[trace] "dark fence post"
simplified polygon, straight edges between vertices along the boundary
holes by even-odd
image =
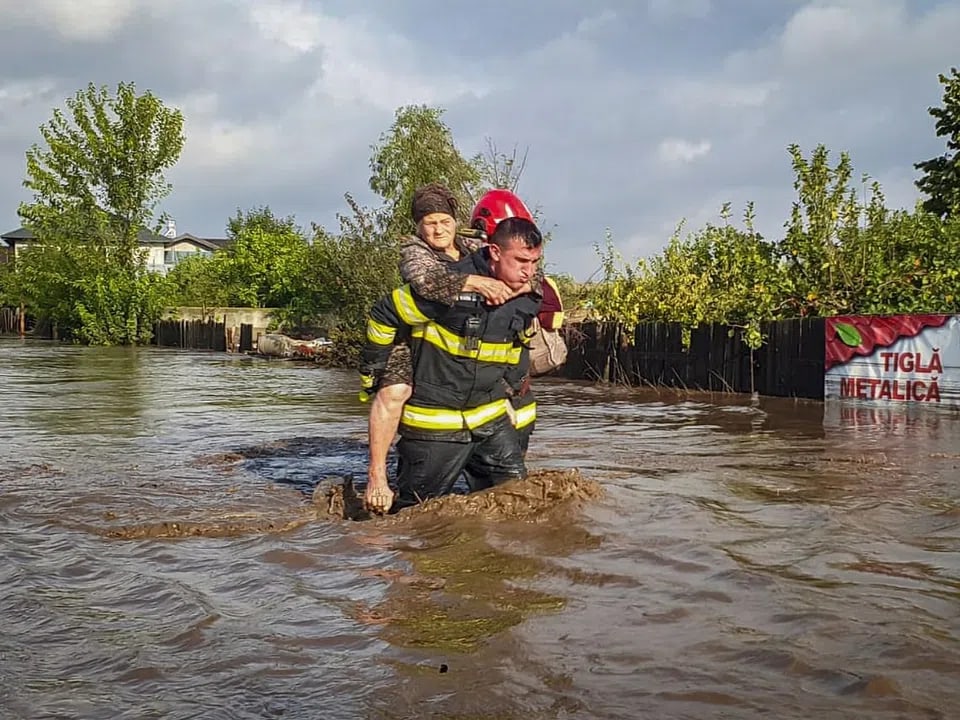
[[[216,323],[211,322],[211,331],[213,335],[211,344],[213,349],[220,352],[227,352],[226,322]]]
[[[633,328],[593,321],[566,328],[565,333],[569,350],[568,360],[560,375],[568,378],[638,385],[679,386],[687,389],[823,399],[824,363],[824,321],[821,317],[762,322],[759,328],[765,341],[760,348],[751,351],[739,329],[720,324],[702,326],[691,330],[689,347],[683,348],[683,326],[678,323],[639,323]],[[247,330],[241,325],[241,350],[248,347]]]
[[[242,353],[251,352],[253,349],[253,324],[241,324],[240,326],[240,334],[238,351]]]
[[[226,323],[212,320],[176,320],[168,319],[157,322],[154,327],[154,344],[163,347],[178,347],[182,349],[201,349],[225,352],[227,348]],[[247,326],[248,343],[252,348],[252,326]]]

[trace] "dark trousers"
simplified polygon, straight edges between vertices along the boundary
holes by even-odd
[[[449,494],[462,472],[466,474],[471,491],[483,489],[511,480],[525,478],[526,470],[520,444],[520,436],[507,417],[502,417],[471,431],[471,439],[466,442],[401,438],[397,445],[399,494],[394,506],[398,509],[414,505],[427,499]]]
[[[528,450],[529,442],[536,425],[536,420],[526,425],[518,430],[520,444],[522,453],[525,457]],[[529,389],[522,395],[514,397],[510,400],[516,410],[520,410],[535,402],[535,396]]]
[[[528,449],[530,438],[535,428],[536,423],[533,422],[518,430],[519,440],[522,454],[525,456]]]

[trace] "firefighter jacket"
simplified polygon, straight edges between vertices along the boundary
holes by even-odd
[[[412,438],[468,442],[471,438],[470,431],[510,413],[509,396],[514,388],[519,387],[528,370],[529,352],[526,332],[540,308],[541,296],[531,293],[517,297],[500,306],[487,306],[479,293],[461,293],[452,306],[426,300],[405,284],[376,303],[368,316],[366,340],[361,360],[361,384],[366,392],[375,393],[378,374],[382,371],[394,342],[408,334],[413,361],[413,393],[404,408],[400,424],[401,435]],[[454,270],[490,276],[487,251],[481,249],[451,266]]]
[[[531,347],[531,357],[536,358],[538,352],[550,352],[556,341],[563,345],[563,356],[566,357],[566,347],[559,332],[564,320],[564,312],[562,300],[555,280],[547,275],[542,283],[542,299],[535,324],[526,335],[527,344]],[[513,424],[519,431],[528,428],[535,422],[537,411],[535,396],[527,382],[516,388],[511,402],[514,409]],[[531,371],[535,371],[535,363],[531,362]],[[551,340],[546,334],[551,334],[555,339]]]

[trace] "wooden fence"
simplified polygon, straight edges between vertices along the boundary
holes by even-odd
[[[556,374],[566,378],[639,385],[663,386],[716,392],[755,393],[762,395],[805,398],[822,400],[824,393],[824,319],[814,318],[763,323],[761,329],[766,341],[760,349],[752,351],[741,339],[739,331],[724,325],[707,325],[691,331],[689,345],[684,347],[682,326],[674,323],[643,323],[632,329],[613,324],[595,323],[572,324],[565,328],[570,353],[566,363]],[[156,323],[154,343],[159,346],[226,351],[250,352],[253,348],[252,325],[240,324],[239,334],[212,320],[166,320]]]
[[[225,323],[211,320],[162,320],[154,325],[154,344],[163,347],[176,347],[184,349],[199,349],[225,352],[235,344],[228,341],[228,329]],[[241,352],[252,350],[252,326],[241,325],[236,349]]]
[[[760,349],[751,351],[740,338],[739,331],[718,323],[691,330],[689,346],[684,347],[682,326],[674,323],[643,323],[632,329],[613,324],[591,323],[568,326],[567,333],[569,352],[567,363],[559,372],[562,377],[637,385],[667,386],[718,392],[755,393],[760,395],[824,399],[824,319],[814,318],[764,323],[761,329],[766,340]]]
[[[21,317],[19,308],[5,306],[0,308],[0,334],[19,334],[21,331]]]
[[[756,393],[763,395],[823,400],[824,395],[824,359],[825,331],[823,318],[787,320],[765,323],[760,327],[766,341],[760,349],[752,351],[741,341],[739,331],[724,325],[710,325],[691,330],[689,346],[684,347],[682,326],[674,323],[645,323],[632,328],[602,323],[571,324],[565,328],[569,350],[567,362],[557,373],[560,377],[636,385],[664,386],[717,392]],[[253,325],[240,323],[239,332],[213,320],[164,320],[155,324],[153,343],[158,346],[217,351],[251,352],[254,348]],[[18,308],[2,307],[0,311],[0,333],[19,333]],[[27,331],[39,332],[27,317]]]
[[[154,337],[152,343],[159,346],[221,351],[251,352],[254,346],[253,324],[241,324],[239,328],[227,327],[224,323],[211,320],[164,320],[154,324]],[[0,309],[0,334],[19,334],[21,330],[20,308],[3,306]],[[24,318],[23,330],[33,338],[56,339],[56,331],[47,323],[37,323],[28,315]]]

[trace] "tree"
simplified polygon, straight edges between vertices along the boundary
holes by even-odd
[[[946,137],[947,153],[913,165],[924,174],[914,184],[929,197],[923,204],[924,209],[942,218],[956,212],[960,206],[960,71],[956,68],[951,68],[950,75],[938,74],[939,82],[944,86],[943,97],[943,107],[930,107],[927,112],[936,119],[935,127],[937,137]]]
[[[804,313],[827,315],[851,311],[851,290],[857,279],[855,268],[845,261],[850,256],[846,252],[860,235],[861,206],[858,202],[856,189],[850,186],[853,169],[849,155],[842,152],[836,165],[830,166],[829,152],[824,145],[818,145],[807,160],[798,146],[792,143],[788,149],[791,156],[798,199],[794,202],[785,238],[780,244],[780,251],[790,269],[787,293],[792,296],[794,305]]]
[[[371,307],[377,300],[400,284],[398,268],[399,238],[382,235],[377,226],[376,212],[361,206],[348,193],[346,199],[352,211],[350,215],[339,215],[340,232],[332,233],[317,225],[313,225],[314,234],[297,277],[297,289],[290,303],[276,315],[284,327],[291,329],[318,328],[336,343],[334,354],[340,364],[354,364],[358,358],[358,352],[365,335],[366,317]]]
[[[480,173],[475,164],[465,160],[454,143],[450,129],[442,121],[443,109],[420,106],[403,106],[397,110],[390,130],[380,136],[379,144],[374,146],[370,164],[371,171],[370,188],[384,200],[383,231],[391,236],[413,233],[414,227],[410,211],[413,194],[418,187],[431,182],[438,182],[447,186],[459,199],[461,210],[461,221],[467,219],[477,193]]]
[[[204,313],[210,308],[230,306],[230,290],[222,281],[220,275],[220,264],[215,257],[207,257],[197,253],[179,262],[166,276],[170,294],[170,304],[178,306],[200,307]]]
[[[176,163],[184,145],[182,113],[168,108],[150,92],[138,95],[133,83],[120,83],[114,96],[92,84],[66,100],[67,112],[56,109],[51,120],[39,128],[46,147],[35,144],[26,152],[27,176],[23,185],[34,193],[33,202],[20,204],[19,213],[25,225],[36,235],[40,247],[28,251],[16,262],[21,296],[39,316],[48,316],[67,335],[86,342],[131,344],[149,339],[162,285],[147,275],[145,254],[139,249],[138,236],[148,226],[158,227],[160,220],[153,217],[156,206],[171,190],[162,173]]]
[[[134,83],[119,83],[115,96],[110,96],[105,87],[97,88],[92,84],[66,101],[70,118],[57,108],[50,122],[39,128],[47,149],[34,145],[27,152],[27,175],[24,186],[34,192],[34,202],[20,206],[20,215],[34,231],[63,229],[65,215],[88,226],[93,237],[101,237],[105,230],[124,253],[118,260],[130,263],[140,229],[152,226],[157,229],[160,222],[152,223],[153,212],[160,200],[169,194],[171,187],[164,179],[163,172],[175,164],[183,149],[182,116],[179,110],[168,109],[150,91],[137,96]],[[80,227],[69,227],[74,233]]]
[[[277,218],[267,205],[243,212],[238,209],[237,214],[228,221],[227,234],[231,242],[212,258],[218,267],[221,281],[226,288],[230,304],[245,307],[268,307],[279,308],[298,301],[301,286],[299,278],[303,273],[308,246],[306,239],[293,217]]]
[[[472,163],[478,171],[480,184],[485,188],[492,188],[506,189],[516,193],[521,178],[526,166],[528,149],[524,150],[522,156],[518,156],[518,149],[515,144],[509,155],[499,150],[495,142],[491,138],[486,138],[486,152],[473,157]]]

